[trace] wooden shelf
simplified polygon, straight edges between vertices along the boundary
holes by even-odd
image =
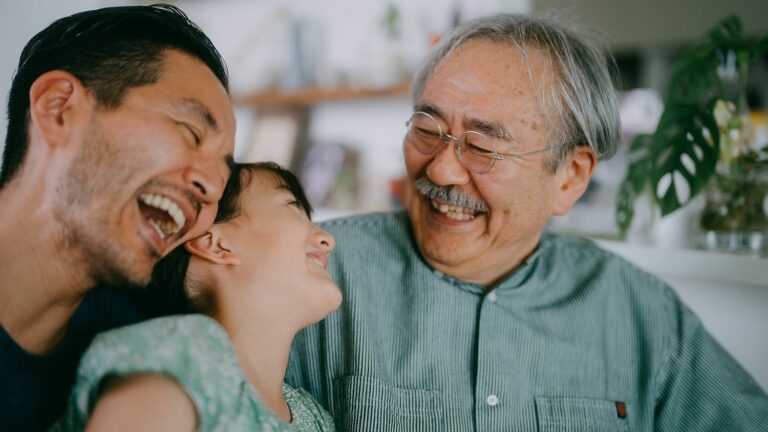
[[[410,83],[405,82],[393,86],[377,88],[357,87],[322,88],[307,88],[294,91],[287,91],[273,90],[235,97],[234,101],[235,105],[262,107],[308,107],[322,102],[365,99],[380,97],[407,95],[410,87]]]

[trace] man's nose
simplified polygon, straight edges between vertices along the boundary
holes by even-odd
[[[460,185],[467,184],[470,179],[469,171],[463,166],[458,158],[456,139],[450,138],[446,140],[446,145],[436,153],[433,158],[428,164],[426,171],[427,175],[433,183],[444,186],[449,185]]]
[[[186,171],[184,180],[187,185],[190,186],[197,199],[203,202],[210,203],[217,202],[221,197],[225,184],[225,180],[220,168],[220,163],[212,158],[202,158],[201,156],[195,164]]]

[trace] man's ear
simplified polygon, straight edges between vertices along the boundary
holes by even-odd
[[[53,70],[40,75],[32,84],[29,91],[30,105],[30,121],[44,139],[50,146],[57,147],[64,145],[73,131],[73,126],[78,118],[87,109],[92,109],[94,102],[88,91],[74,75],[61,70]]]
[[[213,227],[202,235],[185,243],[184,247],[191,254],[215,264],[224,265],[241,265],[241,259],[237,253],[233,251],[220,231]]]
[[[577,200],[583,195],[587,188],[592,174],[597,165],[597,159],[592,149],[587,146],[578,146],[573,151],[564,164],[557,175],[561,175],[563,178],[553,210],[553,214],[560,216],[569,212]]]

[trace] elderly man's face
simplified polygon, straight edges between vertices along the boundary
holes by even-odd
[[[491,171],[481,174],[470,172],[460,164],[453,143],[433,155],[420,154],[406,139],[404,145],[405,158],[409,179],[407,206],[418,245],[423,256],[436,269],[463,280],[490,285],[514,268],[536,247],[541,233],[550,215],[567,212],[560,192],[564,177],[562,171],[551,175],[544,170],[545,153],[536,153],[523,158],[497,161]],[[504,153],[524,152],[545,148],[548,144],[546,132],[550,125],[545,118],[539,99],[543,93],[538,86],[551,85],[552,73],[544,69],[539,52],[529,51],[530,70],[519,50],[512,46],[475,38],[465,43],[444,59],[427,83],[415,110],[428,111],[441,123],[441,128],[456,137],[468,130],[478,130],[478,125],[492,124],[502,128],[508,138],[498,140],[497,151]],[[485,204],[486,210],[478,212],[429,198],[417,183],[453,188],[457,192]]]

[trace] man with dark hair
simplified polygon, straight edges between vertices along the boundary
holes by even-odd
[[[566,214],[586,189],[597,160],[612,157],[620,141],[618,108],[605,54],[589,40],[550,20],[518,15],[496,15],[466,23],[444,38],[413,81],[414,111],[407,123],[403,145],[407,174],[405,212],[358,216],[322,224],[338,241],[328,266],[345,296],[340,310],[296,337],[285,380],[306,389],[332,412],[339,430],[382,431],[584,431],[651,430],[681,431],[764,430],[768,422],[768,399],[753,380],[726,354],[666,284],[587,242],[542,233],[550,216]]]
[[[80,356],[95,333],[143,318],[116,287],[145,284],[157,260],[181,243],[200,234],[211,225],[231,165],[235,126],[225,65],[208,38],[177,8],[164,5],[107,8],[75,14],[55,22],[31,39],[22,52],[9,97],[8,112],[9,123],[0,179],[0,344],[0,423],[4,430],[43,430],[63,408]]]

